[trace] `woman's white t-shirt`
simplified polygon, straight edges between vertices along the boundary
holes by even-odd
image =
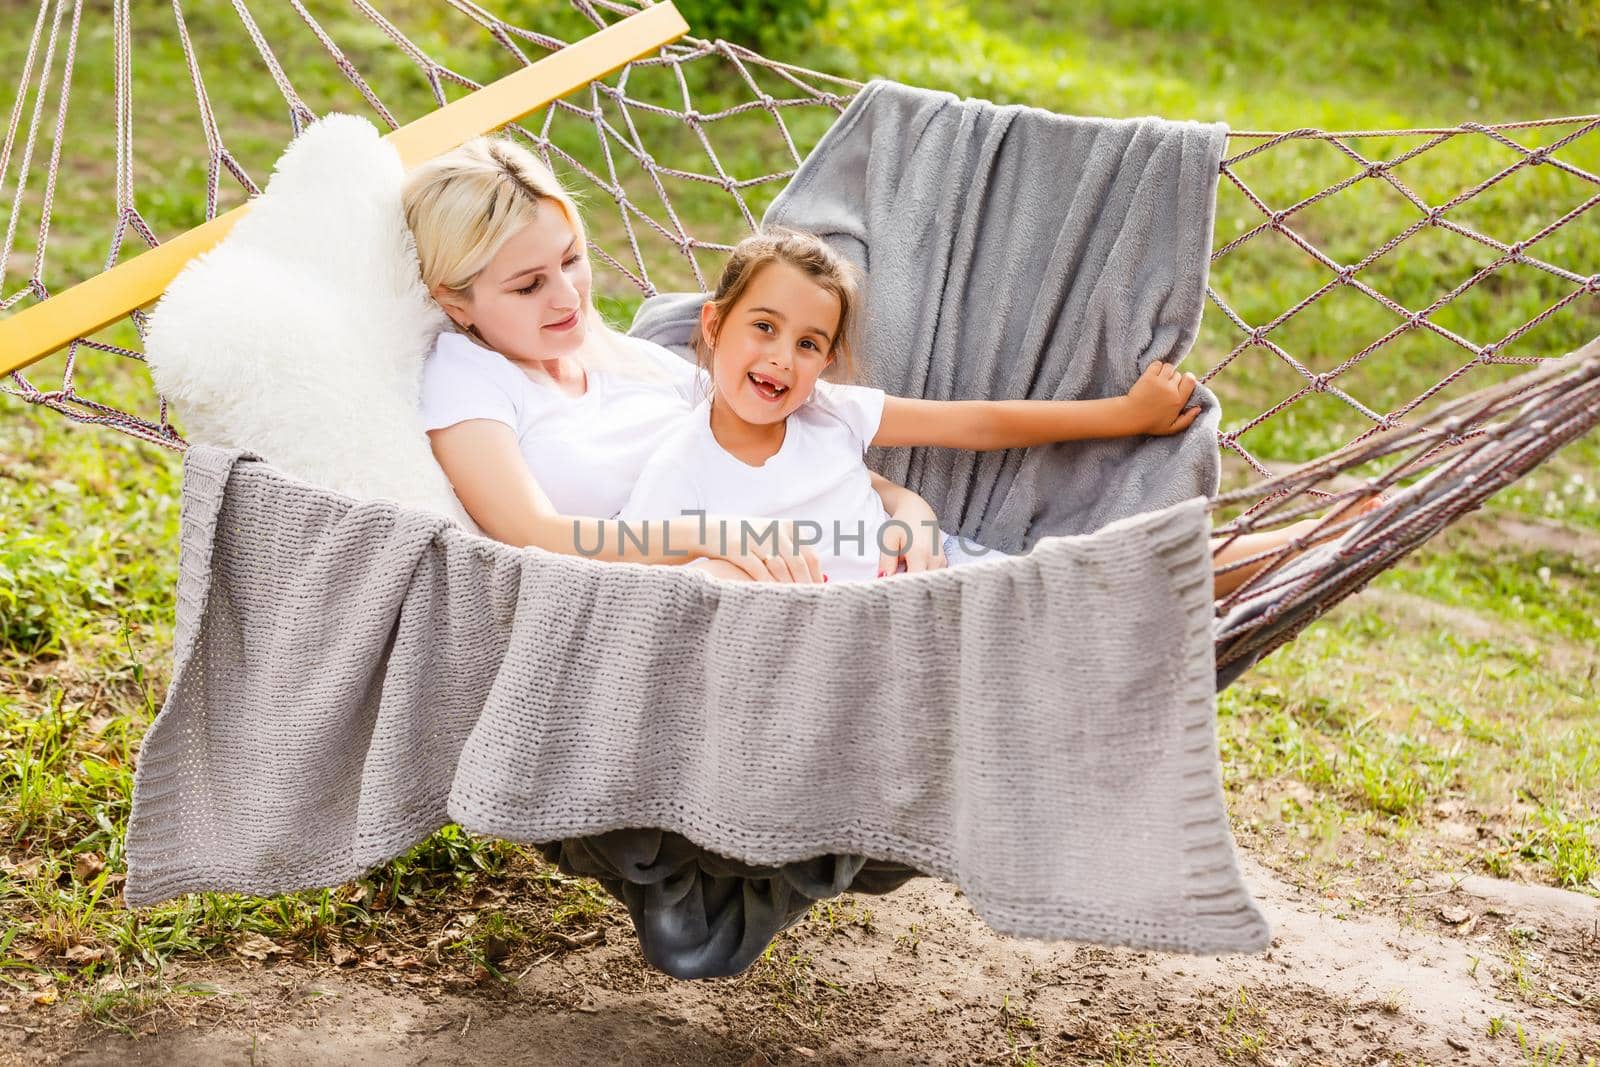
[[[423,369],[420,398],[422,428],[429,431],[476,418],[502,422],[514,431],[527,466],[559,514],[608,518],[615,515],[629,496],[640,470],[666,436],[680,425],[698,396],[705,375],[693,365],[657,344],[625,336],[641,355],[658,363],[667,372],[665,381],[637,379],[616,372],[587,369],[587,391],[572,397],[547,380],[535,380],[508,359],[457,332],[442,332]]]
[[[641,472],[634,489],[618,516],[624,520],[675,517],[685,512],[798,520],[809,524],[797,533],[811,544],[825,573],[832,581],[870,579],[877,575],[879,530],[889,518],[862,459],[881,422],[885,393],[873,388],[820,382],[809,398],[789,415],[780,449],[760,466],[751,466],[726,452],[711,433],[709,401],[699,401],[682,427],[661,442]],[[752,538],[766,534],[763,524],[752,523]]]

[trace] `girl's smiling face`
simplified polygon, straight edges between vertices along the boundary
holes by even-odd
[[[702,335],[714,339],[712,377],[718,396],[741,420],[753,424],[770,424],[783,420],[810,396],[818,377],[830,362],[841,311],[839,297],[812,281],[804,272],[781,260],[762,266],[721,321],[709,300],[702,308]]]
[[[558,203],[544,199],[533,220],[509,238],[474,281],[468,294],[435,294],[459,323],[473,325],[484,342],[513,360],[549,360],[576,352],[586,338],[592,274],[587,255]]]

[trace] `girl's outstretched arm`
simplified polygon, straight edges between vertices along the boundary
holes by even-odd
[[[1039,400],[937,401],[891,396],[885,397],[882,419],[871,444],[878,446],[940,446],[982,451],[1080,439],[1173,434],[1186,429],[1199,414],[1199,407],[1185,407],[1197,383],[1193,375],[1162,362],[1152,363],[1124,397],[1069,401]]]

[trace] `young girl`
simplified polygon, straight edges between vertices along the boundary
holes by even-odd
[[[853,368],[850,335],[858,298],[851,266],[814,235],[775,229],[746,238],[732,253],[713,296],[704,304],[696,347],[709,381],[708,395],[646,463],[619,518],[629,520],[693,513],[758,515],[793,522],[795,541],[813,546],[828,580],[883,578],[881,540],[936,535],[950,563],[980,558],[984,551],[936,529],[908,530],[888,515],[869,483],[862,457],[867,447],[918,444],[984,450],[1083,438],[1176,433],[1190,425],[1200,409],[1186,407],[1196,380],[1164,363],[1152,364],[1126,396],[1082,401],[889,401],[880,389],[818,382],[823,371],[838,362],[847,378]],[[700,564],[719,577],[738,577],[733,569],[706,560]]]

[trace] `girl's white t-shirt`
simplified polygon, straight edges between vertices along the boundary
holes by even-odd
[[[502,422],[514,431],[528,468],[559,514],[608,518],[615,515],[627,499],[640,471],[660,442],[681,424],[699,394],[704,375],[689,362],[651,342],[621,335],[641,353],[667,370],[666,381],[636,379],[614,372],[586,369],[587,389],[581,396],[570,396],[547,380],[535,380],[509,360],[458,332],[442,332],[423,369],[420,397],[422,428],[429,431],[476,418]]]
[[[875,388],[819,382],[810,397],[788,417],[781,448],[760,466],[749,465],[726,452],[711,433],[709,400],[699,400],[682,427],[662,441],[641,472],[619,519],[672,518],[686,512],[799,520],[809,524],[798,531],[816,553],[824,571],[833,582],[870,579],[877,575],[879,530],[889,518],[862,459],[881,422],[885,393]],[[752,538],[766,534],[765,524],[752,522]]]

